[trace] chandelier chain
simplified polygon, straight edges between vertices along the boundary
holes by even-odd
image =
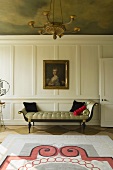
[[[61,13],[62,23],[63,25],[63,18],[62,5],[61,0],[60,1],[60,5]]]
[[[55,4],[55,0],[53,0],[53,25],[54,23],[54,17],[56,16],[54,16]]]

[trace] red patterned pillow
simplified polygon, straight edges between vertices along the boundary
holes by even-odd
[[[79,102],[74,100],[73,102],[72,109],[71,107],[70,112],[73,112],[84,105],[86,103],[84,102]]]
[[[83,112],[86,108],[86,106],[84,104],[83,106],[74,111],[73,114],[76,116],[81,114],[81,112]]]

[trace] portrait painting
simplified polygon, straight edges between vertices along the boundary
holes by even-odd
[[[46,89],[69,89],[69,60],[43,60],[43,88]]]

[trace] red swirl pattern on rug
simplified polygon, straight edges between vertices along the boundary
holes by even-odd
[[[100,161],[107,161],[112,168],[113,168],[113,158],[111,157],[92,157],[88,156],[87,152],[82,148],[77,146],[66,146],[59,148],[55,147],[57,146],[44,145],[40,145],[32,149],[30,155],[28,156],[7,156],[3,163],[2,164],[0,168],[2,170],[7,169],[8,165],[10,164],[12,160],[22,160],[22,159],[30,161],[31,162],[26,163],[22,166],[19,167],[18,170],[22,170],[24,167],[24,170],[27,170],[28,168],[29,167],[38,166],[43,163],[52,162],[50,163],[61,162],[70,162],[74,164],[75,163],[88,168],[89,164],[92,170],[96,168],[96,169],[101,170],[97,167],[99,166],[95,167],[91,161],[95,160]],[[78,156],[81,156],[81,160],[75,158]],[[43,158],[39,158],[39,154],[41,157]],[[87,162],[88,161],[90,162]]]

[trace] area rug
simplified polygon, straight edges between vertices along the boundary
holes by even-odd
[[[12,135],[7,136],[0,146],[0,170],[112,170],[113,168],[113,141],[107,136],[103,136],[75,135],[64,135],[60,136],[56,135],[16,135],[12,134]]]

